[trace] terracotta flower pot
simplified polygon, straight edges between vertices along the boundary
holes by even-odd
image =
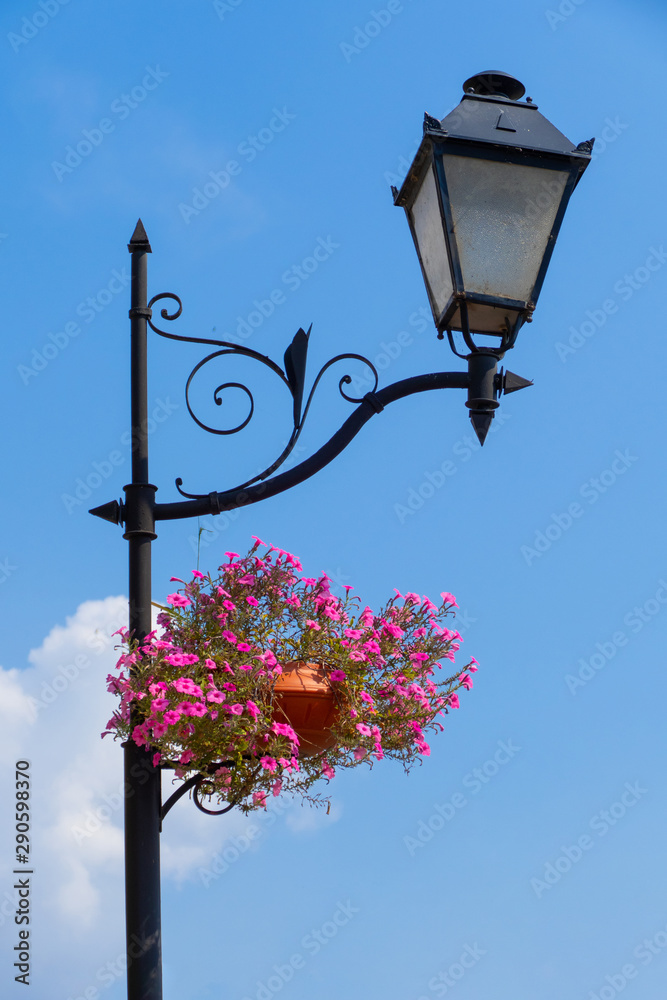
[[[296,732],[300,740],[299,755],[303,757],[313,755],[334,745],[335,741],[330,729],[338,714],[333,690],[321,664],[294,661],[283,666],[283,672],[279,675],[274,688],[276,700],[276,721],[286,720]]]

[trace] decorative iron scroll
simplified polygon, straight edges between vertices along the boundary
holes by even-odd
[[[204,813],[208,815],[222,815],[234,808],[237,803],[233,802],[229,803],[224,807],[220,809],[214,810],[208,808],[203,805],[200,798],[202,784],[208,780],[206,776],[202,774],[196,774],[184,782],[180,786],[167,800],[163,805],[160,811],[161,822],[178,800],[191,790],[193,791],[193,800],[197,808]],[[229,765],[234,762],[226,761],[225,764]]]
[[[209,426],[196,415],[190,402],[190,387],[195,376],[209,362],[226,355],[248,357],[261,363],[279,377],[290,393],[293,401],[293,429],[284,450],[266,469],[235,487],[234,491],[240,491],[269,477],[284,463],[294,449],[302,431],[317,387],[325,372],[336,363],[345,360],[357,360],[366,365],[373,374],[374,384],[371,393],[375,393],[380,378],[375,367],[365,356],[354,353],[340,354],[328,361],[320,370],[303,405],[308,344],[312,325],[307,332],[299,329],[284,354],[284,369],[267,356],[244,346],[211,338],[193,337],[170,333],[159,328],[148,318],[147,322],[153,331],[165,338],[186,342],[212,345],[219,348],[208,355],[195,366],[187,379],[185,392],[187,409],[195,423],[204,430],[212,434],[225,435],[238,433],[250,423],[255,411],[255,401],[251,390],[243,383],[230,381],[218,385],[213,392],[214,402],[220,407],[224,391],[235,387],[246,394],[250,410],[242,422],[231,428],[222,429]],[[171,313],[163,307],[160,314],[164,320],[174,321],[182,315],[181,299],[173,293],[162,293],[153,297],[148,305],[149,310],[158,301],[169,299],[177,304],[176,312]],[[352,377],[346,373],[339,381],[338,386],[341,396],[350,403],[360,404],[364,397],[357,398],[347,393],[343,387],[352,383]],[[209,495],[187,493],[182,488],[182,478],[176,478],[176,487],[181,495],[189,499],[204,499]]]

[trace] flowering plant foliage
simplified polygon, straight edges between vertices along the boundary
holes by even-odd
[[[308,792],[317,779],[332,779],[337,769],[386,758],[400,759],[406,769],[431,751],[424,735],[443,727],[436,718],[459,706],[458,688],[471,688],[476,661],[442,679],[442,661],[453,661],[462,636],[444,624],[457,605],[452,594],[443,593],[440,607],[418,594],[395,595],[377,614],[347,592],[343,600],[331,593],[329,577],[307,578],[297,557],[257,540],[244,558],[233,552],[214,578],[193,570],[193,578],[172,595],[157,620],[160,627],[140,644],[122,629],[123,651],[117,665],[118,675],[108,675],[108,689],[119,696],[120,703],[105,731],[146,748],[156,765],[174,767],[178,777],[205,775],[202,792],[239,805],[245,811],[265,806],[267,793],[298,792],[312,802],[319,800]],[[308,756],[299,753],[299,737],[277,706],[275,686],[284,665],[296,661],[321,664],[338,705],[331,727],[334,747]]]

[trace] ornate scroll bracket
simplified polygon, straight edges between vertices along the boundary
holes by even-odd
[[[197,425],[211,434],[228,435],[240,432],[250,423],[255,411],[255,399],[250,389],[242,382],[230,381],[219,384],[213,391],[213,401],[221,407],[225,390],[236,388],[245,393],[249,406],[247,417],[236,426],[222,429],[213,427],[201,420],[194,411],[190,396],[191,385],[198,372],[215,359],[229,355],[246,357],[259,362],[275,374],[290,392],[293,403],[293,427],[285,448],[268,467],[248,480],[235,486],[230,492],[239,492],[266,479],[282,466],[294,449],[302,432],[316,390],[325,372],[335,364],[344,360],[359,360],[371,370],[375,383],[369,395],[373,396],[378,387],[379,377],[376,368],[367,358],[355,353],[340,354],[328,361],[319,371],[304,404],[307,355],[311,326],[307,332],[300,328],[285,352],[283,369],[269,357],[247,347],[216,339],[193,337],[170,333],[157,327],[152,320],[152,308],[155,303],[168,298],[178,305],[173,313],[163,307],[160,314],[164,320],[175,321],[182,315],[182,301],[174,293],[162,293],[152,298],[148,305],[149,316],[147,322],[151,329],[162,337],[186,342],[212,345],[219,349],[210,353],[193,368],[187,380],[185,393],[188,412]],[[343,387],[352,384],[352,377],[346,373],[339,381],[338,388],[342,397],[349,402],[360,405],[365,397],[356,397],[347,393]],[[180,495],[194,501],[205,499],[210,495],[189,493],[181,489],[183,481],[179,476],[175,482]]]
[[[452,388],[467,389],[470,418],[479,440],[483,445],[501,394],[515,391],[533,383],[508,371],[497,370],[503,352],[497,349],[475,349],[469,356],[460,355],[467,363],[468,371],[430,373],[405,378],[378,390],[378,371],[367,358],[355,353],[339,354],[323,365],[316,377],[304,404],[306,364],[310,331],[299,330],[284,353],[284,369],[268,357],[247,347],[212,338],[190,337],[161,330],[153,323],[152,314],[145,320],[152,330],[164,338],[186,342],[211,345],[216,348],[194,367],[186,383],[186,399],[188,410],[196,424],[210,433],[224,435],[237,433],[249,424],[255,410],[253,393],[244,383],[228,381],[217,386],[213,392],[214,403],[221,405],[223,391],[232,388],[240,389],[247,396],[249,411],[245,419],[234,427],[222,429],[209,426],[194,413],[189,394],[193,378],[207,364],[217,358],[229,355],[246,357],[259,362],[273,372],[285,386],[291,395],[293,428],[287,444],[279,456],[264,470],[245,482],[225,491],[196,494],[184,492],[181,478],[176,479],[177,490],[185,500],[163,503],[154,503],[154,487],[150,487],[145,513],[153,533],[157,521],[214,515],[249,505],[282,493],[312,477],[339,455],[372,417],[397,400],[422,392]],[[330,367],[342,360],[360,360],[373,373],[373,389],[359,398],[346,392],[345,387],[353,382],[348,373],[340,378],[338,388],[343,398],[357,406],[328,441],[307,458],[288,469],[273,475],[292,453],[302,431],[316,390],[323,376]],[[131,498],[126,487],[126,501],[105,503],[89,512],[115,524],[125,524]],[[176,303],[176,310],[161,309],[161,317],[169,322],[178,319],[182,312],[181,300],[174,293],[160,293],[146,306],[149,311],[156,302],[167,299]]]
[[[196,774],[184,782],[166,801],[161,807],[160,812],[160,822],[162,822],[171,809],[183,796],[192,790],[194,804],[200,811],[208,815],[216,816],[225,814],[235,807],[236,803],[232,802],[220,809],[214,810],[208,808],[203,805],[200,798],[202,784],[207,781],[206,775]],[[230,766],[233,762],[222,762],[219,766]]]

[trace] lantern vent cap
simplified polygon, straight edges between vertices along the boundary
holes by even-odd
[[[518,80],[509,74],[499,71],[484,71],[474,75],[465,81],[463,85],[463,93],[472,93],[478,96],[494,96],[503,97],[513,101],[519,101],[526,91],[525,86]]]

